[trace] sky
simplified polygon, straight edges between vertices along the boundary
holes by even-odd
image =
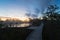
[[[48,3],[53,4],[57,4],[60,8],[60,0],[52,0],[54,1],[48,0],[0,0],[0,16],[9,17],[21,17],[30,16],[35,17],[42,16],[42,14],[41,13],[45,10],[43,9],[48,8],[46,7],[50,4]]]

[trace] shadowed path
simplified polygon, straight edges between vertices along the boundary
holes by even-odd
[[[41,23],[41,25],[35,28],[31,27],[30,26],[30,30],[31,28],[35,30],[28,36],[26,40],[42,40],[42,33],[43,23]]]

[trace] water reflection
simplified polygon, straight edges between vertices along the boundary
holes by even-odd
[[[23,23],[21,24],[11,24],[11,26],[9,24],[8,27],[28,27],[30,24],[28,23]]]

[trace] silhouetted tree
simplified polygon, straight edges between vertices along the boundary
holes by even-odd
[[[56,20],[60,18],[60,14],[59,16],[58,12],[55,12],[60,8],[56,5],[50,5],[47,9],[46,14],[45,12],[45,17],[51,20]]]

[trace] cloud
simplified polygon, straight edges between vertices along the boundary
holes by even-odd
[[[38,16],[40,12],[43,13],[45,9],[46,8],[47,8],[52,1],[53,0],[31,0],[27,1],[31,3],[29,5],[31,9],[28,9],[29,11],[28,12],[30,13],[27,13],[27,17],[28,16],[31,17],[29,16],[34,17],[38,17]],[[32,7],[33,8],[31,8],[31,7]],[[32,11],[31,12],[31,10],[32,10]]]

